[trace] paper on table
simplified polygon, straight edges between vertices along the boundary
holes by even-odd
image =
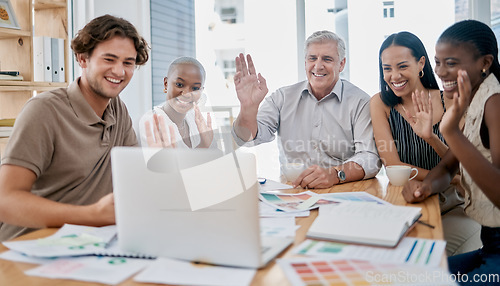
[[[311,214],[309,210],[297,212],[286,212],[279,210],[272,206],[261,201],[259,201],[259,216],[262,217],[307,217]]]
[[[11,261],[27,263],[36,264],[45,264],[50,263],[56,260],[58,258],[40,258],[28,256],[16,251],[10,250],[0,253],[0,259],[8,260]]]
[[[410,285],[414,286],[419,285],[457,285],[450,277],[450,273],[446,270],[436,267],[421,266],[401,264],[395,263],[363,261],[345,259],[341,260],[324,258],[306,258],[278,259],[277,262],[284,271],[286,276],[292,285],[353,285]]]
[[[111,241],[116,234],[116,226],[96,227],[92,227],[66,224],[54,234],[46,238],[38,240],[12,241],[2,243],[8,248],[25,254],[30,256],[39,257],[54,257],[69,256],[88,255],[97,253],[103,250],[107,244]],[[89,239],[77,239],[82,237],[83,234],[92,237],[93,239],[98,238],[103,242],[95,243],[89,243]],[[68,239],[60,239],[65,237],[70,238],[75,238],[72,243],[80,242],[80,245],[76,244],[68,245]]]
[[[50,263],[25,271],[26,275],[57,279],[67,279],[101,283],[111,285],[118,284],[147,266],[152,262],[151,260],[124,258],[87,256],[85,257],[62,258]]]
[[[295,237],[295,233],[298,228],[295,223],[295,217],[282,217],[272,218],[267,218],[260,218],[260,226],[261,236],[285,237]]]
[[[202,264],[196,264],[189,262],[164,258],[159,258],[139,274],[134,277],[134,281],[148,283],[155,283],[181,285],[209,285],[226,286],[249,285],[251,282],[256,272],[256,269],[239,268],[225,267]]]
[[[306,240],[294,249],[294,253],[311,256],[318,256],[327,257],[331,259],[357,259],[361,260],[421,265],[434,266],[439,266],[445,249],[446,242],[441,240],[434,240],[408,237],[404,237],[396,248],[392,248],[365,246],[324,241]]]
[[[379,204],[387,205],[391,205],[391,203],[377,197],[366,192],[342,192],[340,193],[332,193],[320,194],[320,196],[324,199],[338,201],[343,201],[364,202],[373,202]]]
[[[87,245],[94,244],[105,243],[102,238],[92,235],[85,233],[78,234],[80,235],[74,234],[66,236],[52,238],[52,237],[48,238],[44,238],[38,239],[37,243],[40,245],[52,246],[50,245],[59,246],[74,246],[74,247]]]
[[[263,202],[281,210],[288,212],[295,212],[313,209],[326,204],[337,204],[340,202],[333,200],[326,200],[320,195],[311,191],[303,191],[305,192],[289,194],[285,193],[259,193],[259,199]]]
[[[294,188],[293,187],[293,186],[286,184],[285,184],[278,182],[272,180],[266,179],[266,181],[264,184],[260,184],[260,192],[267,192],[275,190],[288,189]]]

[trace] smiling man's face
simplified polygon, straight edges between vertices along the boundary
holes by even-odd
[[[128,85],[134,73],[137,54],[133,41],[129,38],[125,37],[116,36],[98,44],[93,51],[91,55],[78,55],[79,65],[83,68],[82,75],[82,92],[87,92],[90,96],[101,99],[105,101],[118,96],[123,89]]]
[[[345,58],[340,61],[336,41],[324,41],[326,42],[311,43],[308,48],[305,63],[305,68],[308,80],[312,90],[313,94],[318,100],[329,94],[339,79],[340,72],[344,69],[345,63]]]

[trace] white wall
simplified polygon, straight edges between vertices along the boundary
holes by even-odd
[[[74,34],[93,18],[106,14],[121,17],[131,22],[149,44],[151,40],[150,25],[150,11],[149,0],[108,0],[104,1],[92,0],[73,0],[73,28]],[[151,68],[150,59],[146,65],[142,66],[136,70],[132,79],[129,84],[122,92],[120,96],[127,106],[129,112],[134,124],[137,124],[141,116],[148,110],[152,109]],[[75,77],[78,77],[81,73],[76,64]]]
[[[249,1],[245,1],[245,49],[246,53],[250,53],[254,59],[257,69],[267,80],[268,87],[271,92],[282,86],[293,84],[298,81],[297,51],[296,4],[296,0],[253,0]]]
[[[435,43],[440,34],[449,26],[455,22],[455,0],[423,0],[417,1],[395,0],[395,19],[384,19],[382,12],[382,1],[348,1],[349,32],[350,48],[350,77],[351,81],[371,95],[379,91],[378,51],[386,36],[396,32],[407,31],[414,33],[422,40],[429,56],[432,68],[434,68]],[[372,26],[371,23],[378,23]]]
[[[306,30],[306,38],[314,32],[321,30],[326,30],[335,31],[335,13],[329,13],[328,10],[329,8],[333,8],[334,4],[332,0],[306,0],[305,4],[306,24],[305,22]]]

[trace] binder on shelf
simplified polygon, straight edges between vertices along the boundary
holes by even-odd
[[[58,68],[59,76],[59,82],[65,82],[65,41],[63,38],[59,38],[57,39],[58,47],[58,54],[59,60],[58,59],[59,66],[56,68]]]
[[[52,57],[51,44],[51,38],[43,36],[34,36],[33,39],[34,65],[34,81],[47,82],[52,82],[52,62],[51,55]]]
[[[64,39],[56,38],[51,38],[51,55],[52,65],[51,63],[52,69],[52,77],[51,81],[54,82],[63,82],[65,81],[64,76]]]

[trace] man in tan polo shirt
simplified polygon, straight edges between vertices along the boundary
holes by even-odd
[[[148,59],[148,45],[132,24],[121,18],[105,15],[90,21],[72,40],[71,47],[82,70],[82,75],[67,87],[40,94],[28,101],[16,120],[14,130],[5,151],[0,169],[0,241],[7,240],[37,228],[50,227],[59,227],[66,223],[98,226],[115,224],[114,202],[112,192],[110,153],[112,146],[137,146],[137,141],[127,109],[119,97],[120,92],[126,87],[133,75],[135,68],[146,63]]]

